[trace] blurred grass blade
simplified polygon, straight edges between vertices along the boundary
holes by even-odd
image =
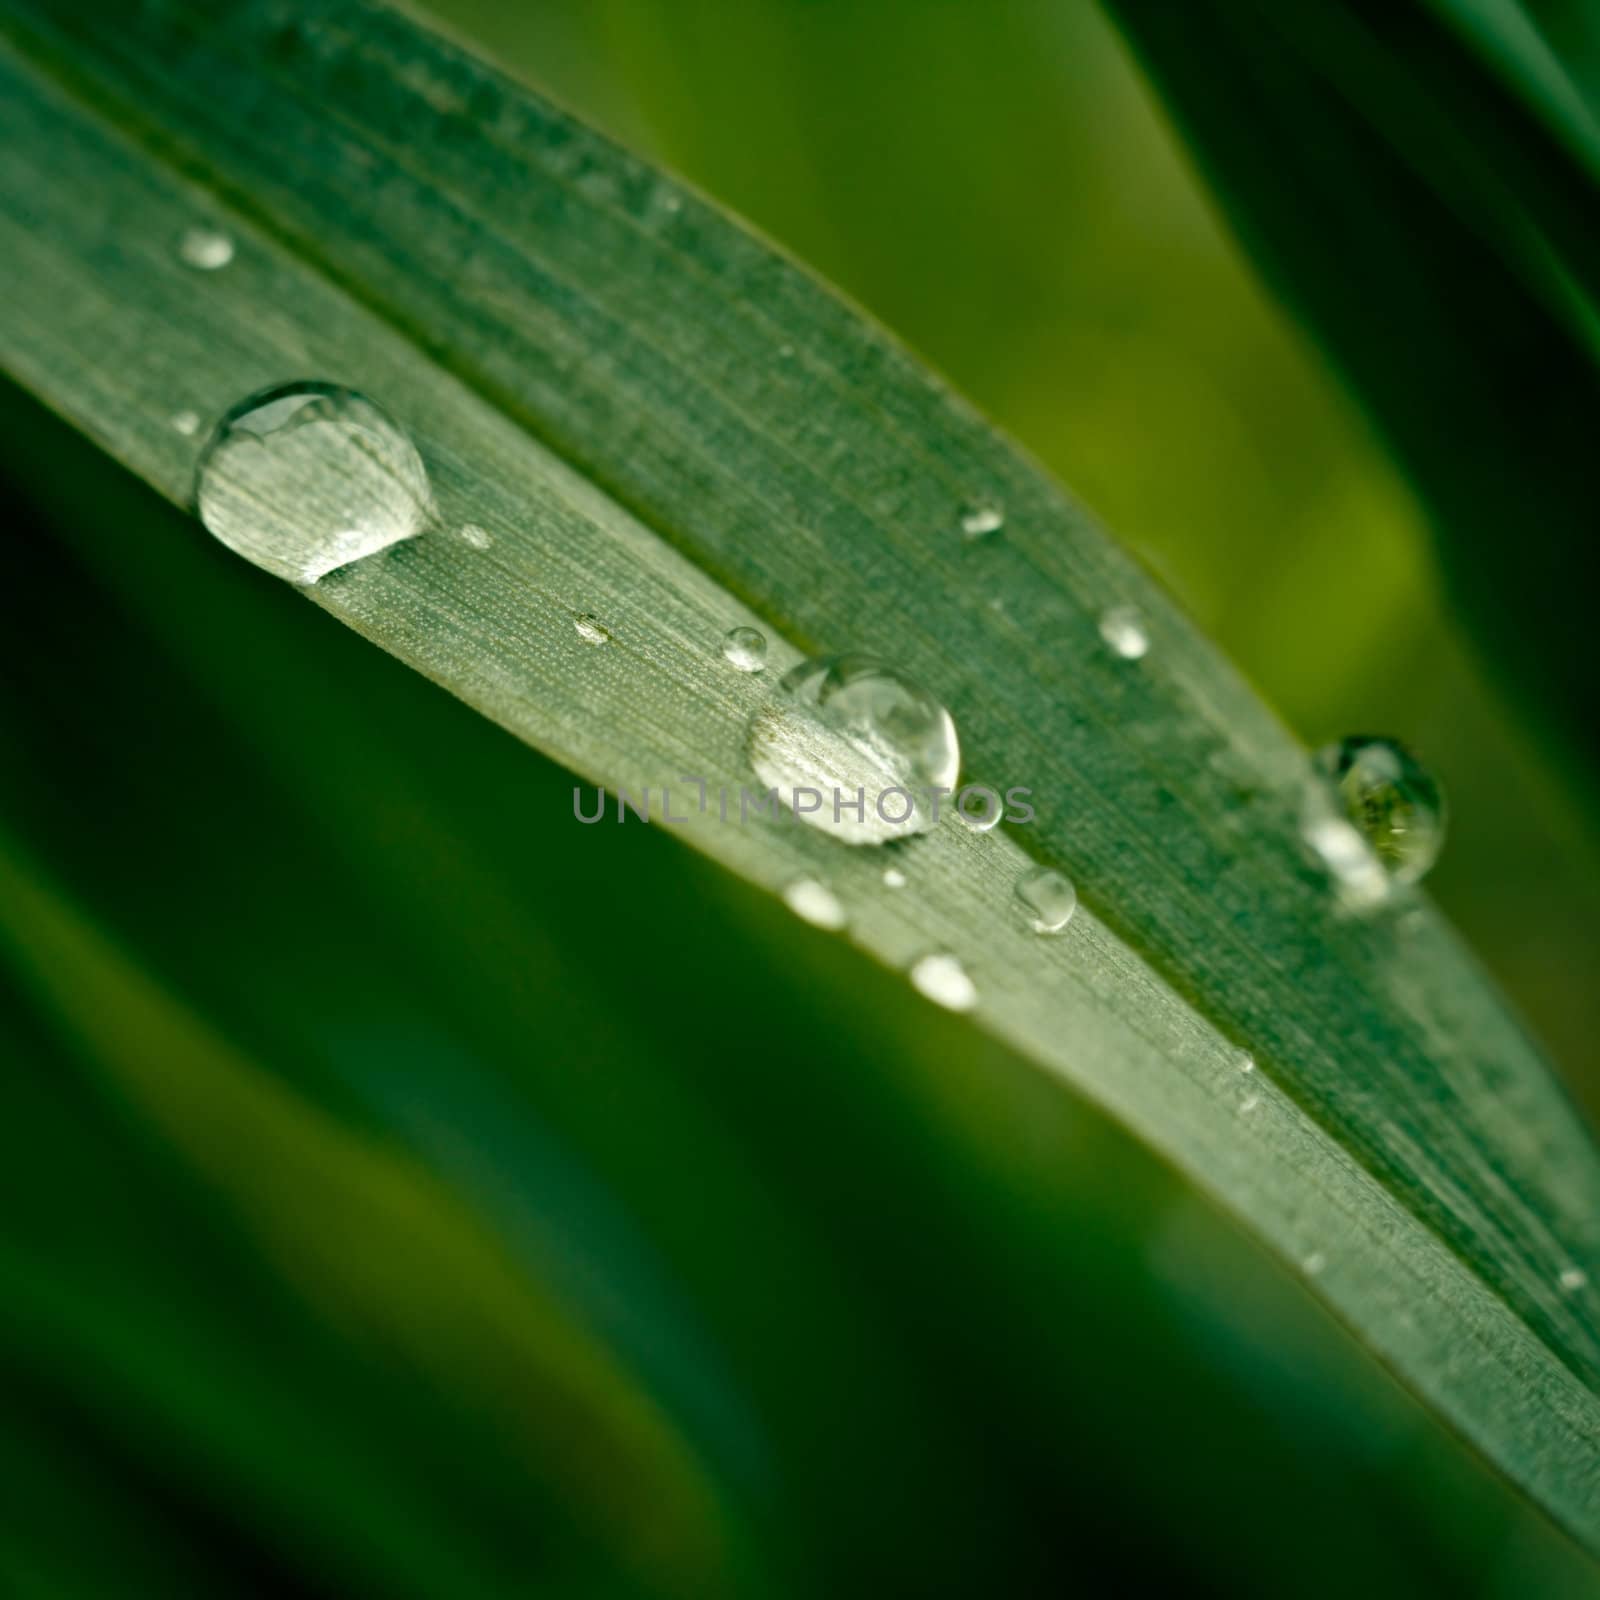
[[[1156,0],[1106,0],[1167,101],[1260,269],[1319,339],[1378,423],[1430,509],[1444,569],[1462,610],[1530,720],[1560,738],[1566,761],[1593,787],[1599,775],[1593,730],[1599,709],[1588,641],[1592,626],[1586,586],[1561,580],[1593,537],[1593,420],[1600,412],[1600,126],[1591,107],[1518,0],[1404,0],[1276,6],[1256,0],[1203,0],[1175,7]]]
[[[869,324],[712,207],[388,10],[360,4],[203,6],[153,0],[130,19],[110,4],[5,2],[0,67],[0,240],[13,280],[0,312],[0,359],[19,380],[173,501],[188,501],[197,445],[173,414],[217,415],[247,392],[293,375],[326,377],[369,392],[412,429],[436,487],[440,529],[319,583],[311,599],[576,772],[635,794],[695,775],[734,794],[749,779],[743,735],[772,678],[809,650],[863,647],[894,660],[952,707],[971,780],[1033,789],[1037,824],[981,837],[947,825],[903,851],[909,886],[886,896],[879,856],[776,821],[733,827],[688,806],[683,838],[737,873],[772,889],[803,873],[825,878],[849,909],[851,940],[897,969],[935,948],[956,952],[978,984],[977,1022],[1105,1106],[1251,1226],[1413,1388],[1567,1527],[1599,1546],[1600,1167],[1592,1144],[1540,1059],[1449,933],[1419,903],[1406,921],[1343,918],[1298,843],[1303,752],[1167,600],[1038,470]],[[1036,859],[1066,868],[1084,902],[1066,937],[1039,939],[1013,904],[1016,876]],[[774,636],[766,680],[728,671],[717,649],[727,628],[750,622]],[[1139,607],[1152,647],[1138,663],[1107,650],[1098,623],[1111,605]],[[193,226],[224,229],[236,244],[230,265],[200,275],[176,248]],[[1004,532],[972,542],[959,527],[974,500],[1004,506]],[[574,633],[581,613],[602,618],[613,642],[596,651]],[[487,551],[453,535],[468,520],[490,534]],[[558,841],[566,812],[526,822]]]
[[[386,1586],[402,1579],[408,1592],[496,1595],[527,1572],[490,1534],[548,1519],[542,1558],[554,1574],[581,1548],[590,1562],[613,1563],[620,1593],[651,1583],[668,1593],[717,1593],[727,1580],[726,1534],[700,1465],[626,1376],[434,1176],[403,1155],[349,1131],[256,1068],[143,978],[31,870],[0,831],[0,945],[70,1043],[110,1080],[111,1099],[127,1104],[220,1200],[245,1240],[319,1315],[425,1393],[450,1394],[467,1426],[476,1508],[465,1516],[432,1480],[451,1458],[429,1463],[416,1446],[386,1454],[373,1427],[334,1429],[302,1398],[263,1408],[259,1374],[227,1370],[213,1341],[206,1372],[184,1362],[191,1340],[160,1324],[171,1302],[131,1291],[113,1315],[106,1281],[79,1282],[68,1260],[28,1261],[0,1244],[4,1300],[33,1338],[5,1340],[4,1356],[53,1366],[65,1350],[160,1414],[191,1450],[315,1532],[341,1563]],[[263,1150],[261,1165],[241,1166],[235,1153],[253,1143]],[[340,1404],[359,1406],[362,1386],[347,1379]],[[129,1338],[130,1328],[154,1320],[148,1340]]]

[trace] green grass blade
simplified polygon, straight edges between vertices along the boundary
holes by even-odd
[[[1589,419],[1600,409],[1600,244],[1592,221],[1600,198],[1600,144],[1593,113],[1519,5],[1413,0],[1387,5],[1270,7],[1251,0],[1208,0],[1186,7],[1113,0],[1108,5],[1162,92],[1261,271],[1318,338],[1370,411],[1431,511],[1444,571],[1464,616],[1520,698],[1524,715],[1560,740],[1567,761],[1593,790],[1596,701],[1586,642],[1591,627],[1583,588],[1555,578],[1590,539],[1593,494]]]
[[[335,377],[371,393],[415,430],[449,527],[471,519],[494,537],[487,553],[441,531],[319,584],[313,600],[578,773],[636,791],[693,772],[735,791],[747,779],[742,736],[764,687],[723,668],[716,647],[728,626],[753,620],[775,636],[773,672],[812,648],[866,647],[900,662],[953,708],[973,779],[1035,790],[1038,824],[983,838],[945,827],[908,851],[909,888],[884,895],[880,861],[788,826],[726,827],[690,811],[683,838],[751,881],[775,888],[801,872],[825,876],[850,908],[852,941],[895,968],[935,946],[957,951],[979,982],[978,1022],[1112,1111],[1267,1240],[1411,1386],[1569,1528],[1600,1543],[1596,1292],[1561,1287],[1574,1268],[1599,1281],[1600,1172],[1592,1145],[1534,1051],[1449,934],[1419,906],[1420,926],[1342,919],[1297,844],[1302,754],[1245,686],[1126,557],[1022,457],[870,325],[711,207],[390,12],[361,6],[194,8],[159,2],[112,26],[110,7],[6,5],[0,234],[15,286],[0,312],[0,361],[22,382],[174,501],[188,500],[196,445],[169,424],[181,409],[213,416],[250,389],[298,373]],[[1015,876],[1035,858],[1066,867],[1086,906],[1063,940],[1035,938],[1011,904]],[[200,277],[178,259],[175,242],[196,221],[226,226],[239,248],[226,270]],[[1141,663],[1113,657],[1098,635],[1104,609],[1134,603],[1154,641]],[[961,507],[978,496],[1005,505],[1005,533],[979,545],[959,537]],[[578,612],[602,616],[615,642],[594,652],[572,632]]]

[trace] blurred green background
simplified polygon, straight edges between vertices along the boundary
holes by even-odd
[[[14,1089],[1,1132],[0,1586],[20,1594],[1030,1595],[1133,1590],[1215,1595],[1587,1595],[1594,1570],[1405,1397],[1299,1288],[1132,1142],[1006,1053],[652,831],[568,828],[570,779],[226,555],[17,393],[0,395],[0,461],[19,534],[12,581],[0,589],[0,1042]],[[1357,729],[1402,735],[1442,773],[1455,809],[1436,894],[1595,1109],[1600,850],[1591,817],[1451,623],[1420,511],[1322,362],[1257,287],[1100,12],[1078,0],[982,6],[923,0],[547,0],[534,8],[452,0],[438,14],[514,70],[734,207],[865,304],[1030,447],[1160,574],[1310,744]],[[697,936],[652,939],[665,908],[689,905]]]

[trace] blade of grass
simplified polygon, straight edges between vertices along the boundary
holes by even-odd
[[[416,430],[448,525],[471,519],[494,536],[484,557],[443,532],[331,577],[314,600],[581,774],[635,790],[695,773],[735,791],[746,778],[742,732],[763,688],[720,667],[715,645],[735,622],[775,629],[774,673],[816,646],[876,648],[927,682],[956,711],[974,779],[1030,785],[1043,802],[1037,827],[983,839],[948,827],[915,845],[909,890],[885,897],[876,860],[781,824],[737,829],[690,811],[684,838],[750,879],[774,888],[801,872],[826,876],[851,908],[854,942],[895,967],[936,946],[959,952],[979,982],[979,1022],[1110,1108],[1294,1263],[1318,1262],[1313,1286],[1406,1380],[1571,1529],[1596,1538],[1594,1291],[1565,1293],[1562,1275],[1594,1268],[1600,1182],[1592,1146],[1532,1049],[1443,927],[1342,921],[1296,840],[1301,752],[1150,583],[1023,459],[865,323],[700,201],[386,11],[241,5],[220,22],[175,3],[146,6],[133,26],[108,28],[98,6],[12,6],[1,180],[12,199],[0,230],[21,290],[0,320],[0,355],[21,379],[173,499],[187,498],[195,448],[166,422],[180,407],[213,415],[246,391],[299,370],[337,378],[372,392]],[[1072,870],[1087,906],[1063,941],[1033,937],[1011,905],[1015,875],[1038,857]],[[223,224],[239,243],[233,265],[198,282],[173,245],[197,218]],[[1096,626],[1105,607],[1135,601],[1146,614],[1154,648],[1137,667],[1108,654]],[[1005,504],[1005,536],[977,546],[959,538],[960,507],[978,495]],[[598,653],[575,638],[572,616],[594,611],[616,636]],[[1261,1063],[1245,1085],[1241,1044]]]
[[[1108,6],[1161,91],[1245,244],[1274,288],[1311,330],[1369,410],[1430,509],[1444,572],[1463,615],[1529,719],[1558,743],[1568,766],[1594,792],[1597,696],[1589,661],[1587,596],[1563,576],[1592,535],[1591,419],[1600,411],[1600,250],[1592,220],[1600,201],[1600,136],[1592,113],[1520,5],[1404,0],[1392,4],[1269,6],[1253,0],[1207,0],[1183,6],[1109,0]]]

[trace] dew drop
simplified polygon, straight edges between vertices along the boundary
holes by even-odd
[[[962,824],[972,832],[990,833],[999,823],[1003,814],[1003,803],[997,792],[980,785],[970,785],[960,791],[956,798],[956,813]]]
[[[613,638],[611,631],[592,614],[582,614],[574,618],[575,630],[580,640],[585,644],[591,646],[600,646],[610,643]]]
[[[1056,933],[1066,927],[1076,910],[1077,896],[1074,884],[1060,872],[1041,866],[1025,872],[1015,883],[1015,896],[1027,911],[1034,931],[1043,934]]]
[[[1246,1074],[1253,1073],[1256,1069],[1255,1059],[1249,1051],[1241,1051],[1237,1059],[1237,1065],[1240,1072]]]
[[[1314,759],[1315,777],[1303,810],[1303,833],[1309,845],[1336,879],[1365,901],[1381,900],[1390,884],[1410,884],[1422,878],[1438,858],[1446,831],[1446,808],[1439,784],[1404,746],[1388,737],[1352,736],[1325,747]]]
[[[973,502],[963,508],[960,518],[961,531],[966,538],[975,540],[997,532],[1003,528],[1005,519],[1003,510],[995,504],[984,502]]]
[[[418,535],[428,522],[431,501],[426,470],[409,436],[376,405],[353,390],[322,382],[298,382],[262,391],[237,404],[221,420],[202,454],[197,473],[197,503],[202,522],[219,541],[263,569],[296,584],[310,585],[337,569]]]
[[[882,873],[882,881],[886,887],[897,890],[906,887],[908,880],[906,874],[900,869],[894,866],[887,866]]]
[[[171,425],[175,431],[186,437],[193,437],[200,428],[202,420],[199,414],[192,410],[184,410],[176,413],[170,418]]]
[[[926,997],[949,1010],[963,1012],[973,1009],[978,1001],[978,991],[962,964],[954,955],[940,952],[924,955],[913,964],[909,975],[914,986]]]
[[[1325,1269],[1327,1265],[1327,1258],[1321,1251],[1314,1251],[1307,1254],[1301,1261],[1301,1268],[1306,1275],[1312,1277],[1320,1275]]]
[[[1247,1115],[1253,1113],[1259,1106],[1261,1097],[1257,1094],[1252,1093],[1243,1098],[1239,1105],[1239,1113]]]
[[[783,891],[783,897],[788,907],[804,920],[820,928],[835,931],[846,926],[847,917],[843,906],[831,890],[815,879],[803,878],[790,883]]]
[[[469,522],[461,526],[459,533],[462,540],[472,548],[481,551],[489,549],[492,544],[492,535],[480,525]]]
[[[194,227],[185,231],[180,240],[178,248],[181,260],[187,265],[200,271],[215,271],[228,265],[234,258],[235,246],[231,236],[213,229]]]
[[[1136,609],[1128,606],[1118,606],[1105,611],[1099,620],[1099,630],[1104,641],[1113,652],[1124,659],[1133,660],[1142,658],[1148,651],[1149,639],[1142,617]]]
[[[759,779],[798,818],[850,844],[875,844],[931,829],[935,814],[927,790],[952,791],[960,767],[956,729],[947,711],[927,691],[884,662],[863,654],[808,659],[780,679],[778,697],[752,717],[748,738],[748,756]]]
[[[1558,1277],[1558,1286],[1565,1294],[1577,1293],[1586,1287],[1589,1281],[1587,1273],[1579,1267],[1571,1266],[1562,1270]]]
[[[753,627],[741,626],[731,630],[723,637],[722,653],[725,660],[738,671],[753,674],[765,670],[767,651],[767,640],[761,632]]]

